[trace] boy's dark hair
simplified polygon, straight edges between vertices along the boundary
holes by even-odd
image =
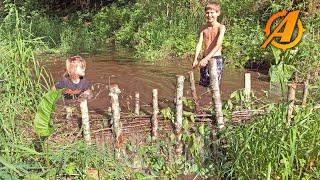
[[[215,1],[209,1],[205,7],[205,11],[210,10],[219,10],[220,11],[221,10],[221,6],[219,2]]]

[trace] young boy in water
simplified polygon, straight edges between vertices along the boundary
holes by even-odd
[[[216,2],[212,2],[207,4],[205,8],[205,17],[207,24],[200,29],[200,33],[199,40],[196,47],[196,51],[194,59],[192,66],[195,67],[198,65],[200,66],[200,80],[199,84],[206,87],[210,86],[210,76],[209,69],[210,69],[208,61],[211,59],[215,59],[217,64],[218,78],[219,85],[221,80],[221,73],[223,65],[223,61],[221,52],[222,48],[222,44],[224,36],[225,30],[225,26],[219,23],[217,19],[220,14],[221,9],[220,4]],[[204,44],[203,58],[198,62],[198,57]]]
[[[68,100],[72,99],[75,100],[80,101],[86,98],[90,99],[92,96],[92,92],[90,89],[91,85],[90,84],[84,77],[85,76],[86,62],[81,56],[73,56],[66,60],[66,72],[62,79],[62,80],[59,81],[55,83],[55,87],[53,88],[61,89],[65,88],[63,95],[64,95],[64,99]]]

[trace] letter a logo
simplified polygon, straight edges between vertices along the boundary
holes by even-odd
[[[266,48],[270,43],[274,46],[283,50],[284,51],[295,46],[301,40],[303,33],[305,30],[302,25],[302,23],[300,19],[299,18],[299,10],[288,12],[285,10],[274,14],[268,20],[264,30],[267,36],[267,38],[263,44],[262,44],[261,48]],[[284,17],[280,23],[276,26],[272,33],[271,32],[271,27],[273,22],[280,17]],[[292,40],[292,36],[293,36],[296,25],[297,24],[298,25],[298,29],[297,34],[294,40]],[[278,42],[273,38],[275,38],[280,39],[280,42]],[[283,29],[282,33],[280,30]]]

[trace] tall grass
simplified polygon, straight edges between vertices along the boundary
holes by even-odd
[[[40,38],[44,46],[41,47],[41,49],[37,49],[37,52],[48,52],[67,53],[71,53],[90,52],[94,50],[98,43],[96,42],[97,36],[95,36],[84,18],[85,14],[77,13],[69,16],[63,17],[53,17],[46,14],[44,10],[33,10],[29,12],[24,9],[28,7],[17,7],[9,1],[4,2],[5,6],[5,12],[9,15],[12,8],[17,8],[19,11],[19,17],[24,19],[24,23],[21,24],[21,27],[29,32],[32,37],[36,38]],[[7,26],[6,32],[8,30],[14,29],[14,24],[10,23],[12,24]]]
[[[3,92],[1,94],[3,105],[1,110],[4,117],[9,117],[11,123],[2,122],[5,132],[11,132],[11,136],[7,137],[14,137],[15,127],[15,119],[22,116],[32,111],[37,99],[39,98],[44,87],[39,82],[43,80],[44,74],[39,66],[33,55],[33,50],[36,46],[40,46],[42,43],[40,39],[34,38],[28,29],[22,29],[23,20],[19,19],[18,11],[12,10],[10,14],[6,17],[1,25],[1,30],[0,35],[2,40],[1,47],[1,53],[0,57],[1,61],[1,72],[0,76],[1,80],[4,80],[1,85]],[[9,28],[14,27],[14,30]]]
[[[316,135],[319,131],[319,124],[320,112],[313,109],[313,105],[305,108],[296,108],[293,125],[288,128],[286,121],[287,104],[281,104],[279,105],[271,105],[267,114],[251,123],[236,128],[228,131],[227,135],[229,143],[226,156],[226,161],[229,165],[222,168],[225,173],[225,176],[244,179],[263,179],[267,178],[276,179],[284,179],[319,178],[320,167],[319,164],[320,153],[319,137]]]
[[[1,101],[0,116],[0,179],[37,179],[41,178],[50,179],[58,177],[62,178],[65,177],[82,178],[86,176],[88,169],[93,169],[97,172],[99,171],[101,177],[107,179],[128,178],[132,171],[124,165],[120,165],[106,149],[99,151],[97,147],[88,147],[85,143],[81,141],[68,145],[56,146],[55,149],[46,147],[46,151],[37,151],[37,147],[34,141],[36,137],[33,132],[32,120],[36,105],[45,90],[51,87],[48,74],[39,65],[33,54],[34,50],[43,45],[41,39],[34,38],[29,28],[24,28],[26,22],[24,18],[20,16],[16,8],[12,7],[9,14],[6,17],[1,25],[0,36],[2,40],[0,45],[0,58],[1,62],[0,67],[0,86],[1,92],[0,97]]]
[[[18,11],[13,7],[12,8],[1,24],[0,38],[2,39],[0,49],[1,53],[0,57],[1,61],[0,68],[0,79],[3,81],[0,86],[2,90],[0,97],[1,101],[0,116],[1,152],[1,165],[3,165],[1,172],[2,178],[18,175],[22,175],[23,172],[26,172],[24,166],[15,164],[21,162],[21,154],[20,150],[25,151],[33,151],[26,147],[17,145],[27,143],[23,137],[22,132],[33,133],[27,131],[31,126],[31,121],[28,121],[40,96],[41,96],[43,89],[47,88],[46,84],[43,80],[47,79],[43,70],[39,66],[33,55],[33,50],[37,47],[43,45],[39,38],[34,38],[28,28],[26,28],[24,19],[20,19]]]

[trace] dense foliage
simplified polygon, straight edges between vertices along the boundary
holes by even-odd
[[[189,55],[193,54],[200,27],[205,24],[204,13],[203,9],[205,2],[190,0],[183,0],[179,1],[167,0],[158,1],[152,0],[125,1],[118,1],[101,1],[100,6],[94,5],[98,2],[77,1],[68,5],[58,1],[50,1],[47,5],[31,1],[16,3],[32,25],[34,36],[45,38],[50,48],[57,48],[63,52],[80,52],[94,50],[94,46],[108,40],[112,40],[123,45],[129,45],[134,47],[138,55],[148,60],[162,59],[175,56]],[[291,10],[296,9],[301,10],[301,17],[306,30],[303,42],[296,48],[300,50],[295,56],[299,61],[289,62],[295,66],[309,60],[311,67],[315,64],[314,60],[320,56],[315,56],[310,60],[307,56],[319,49],[319,28],[319,3],[313,0],[292,2],[293,1],[263,1],[245,0],[236,2],[227,0],[221,1],[222,13],[219,20],[226,25],[227,29],[224,42],[224,54],[226,63],[232,66],[242,67],[255,60],[258,65],[265,61],[272,62],[272,53],[270,49],[264,50],[259,47],[265,39],[263,31],[267,19],[274,13],[283,9]],[[78,7],[77,3],[90,3],[83,9],[71,8]],[[3,8],[7,12],[8,8]],[[55,14],[49,13],[53,11]]]

